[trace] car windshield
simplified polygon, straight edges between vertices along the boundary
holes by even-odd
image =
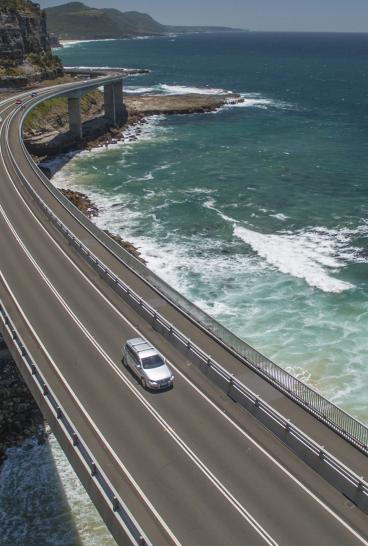
[[[146,357],[142,359],[142,365],[144,369],[148,369],[160,367],[160,366],[164,365],[164,362],[161,356],[157,355],[151,355],[153,356]]]

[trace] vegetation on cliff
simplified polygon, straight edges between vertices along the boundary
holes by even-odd
[[[232,30],[224,27],[175,27],[163,25],[154,20],[152,17],[146,14],[133,11],[127,12],[122,12],[116,9],[108,9],[110,8],[98,9],[89,7],[80,2],[72,2],[58,6],[46,8],[49,30],[58,35],[62,39],[82,39],[115,38],[146,35],[163,35],[175,32],[185,32],[219,30]]]
[[[33,3],[28,0],[2,0],[1,5],[1,9],[14,10],[22,9],[24,10],[29,9],[31,12],[33,9],[33,5],[31,4]]]
[[[25,121],[24,130],[26,137],[43,134],[49,131],[58,130],[68,126],[68,106],[66,97],[57,97],[43,102],[37,106],[30,112]],[[102,93],[98,90],[94,90],[85,95],[81,99],[81,104],[82,118],[88,117],[92,117],[101,113],[103,108],[103,102]]]

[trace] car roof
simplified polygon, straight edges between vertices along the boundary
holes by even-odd
[[[145,356],[143,357],[154,355],[152,354],[157,354],[157,351],[152,345],[142,338],[134,338],[127,341],[127,345],[132,348],[135,352],[141,356]],[[142,354],[140,353],[144,353],[144,355]]]

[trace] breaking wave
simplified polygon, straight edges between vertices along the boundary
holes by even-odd
[[[175,95],[198,94],[210,95],[225,94],[229,94],[232,92],[221,88],[199,87],[179,85],[172,85],[160,83],[150,87],[128,86],[125,87],[125,92],[129,94],[152,94]]]
[[[351,262],[360,263],[366,263],[367,259],[361,256],[361,251],[352,245],[352,239],[356,236],[368,234],[368,226],[364,224],[356,229],[343,228],[339,229],[329,229],[322,227],[308,228],[294,232],[286,230],[276,234],[265,234],[249,229],[236,220],[226,215],[216,208],[213,200],[209,199],[202,205],[214,211],[224,220],[233,224],[233,235],[250,246],[257,255],[284,274],[303,279],[311,286],[326,292],[338,293],[355,287],[350,283],[333,277],[329,273],[337,273],[346,265]]]

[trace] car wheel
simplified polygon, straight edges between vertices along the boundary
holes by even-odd
[[[122,360],[123,365],[127,368],[128,366],[127,361],[125,357],[123,357]]]
[[[142,376],[141,378],[141,384],[144,389],[148,388],[147,387],[147,385],[145,380]]]

